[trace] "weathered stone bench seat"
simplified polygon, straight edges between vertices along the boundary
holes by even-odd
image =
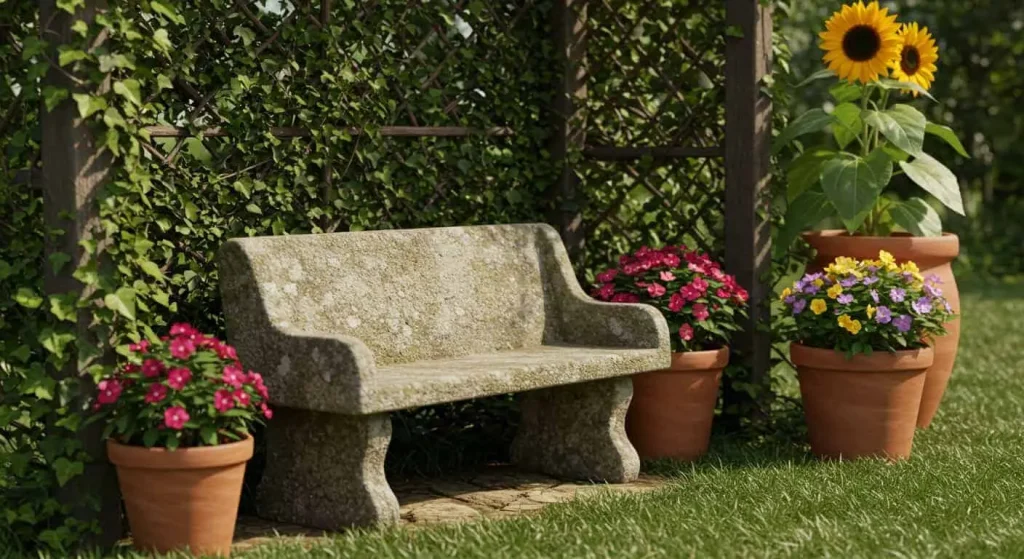
[[[559,477],[615,482],[635,480],[640,461],[624,433],[624,419],[632,393],[631,374],[668,367],[670,359],[667,323],[653,307],[602,303],[592,300],[581,290],[557,233],[547,225],[510,225],[233,239],[220,253],[220,274],[229,339],[247,366],[263,373],[277,411],[267,430],[267,463],[257,500],[259,514],[276,520],[328,529],[397,522],[398,505],[384,475],[383,463],[392,431],[388,412],[507,393],[520,393],[521,422],[511,455],[520,466]]]

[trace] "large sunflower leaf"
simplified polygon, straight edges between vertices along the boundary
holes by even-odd
[[[837,103],[845,103],[860,99],[863,92],[862,87],[858,85],[843,81],[829,89],[830,95],[834,98]]]
[[[791,123],[774,139],[773,154],[777,154],[784,147],[798,137],[806,134],[821,131],[834,122],[834,117],[821,109],[811,109],[798,117]]]
[[[926,133],[934,135],[940,138],[956,150],[962,157],[971,158],[952,129],[948,127],[929,122],[926,126]]]
[[[814,226],[823,220],[836,214],[835,209],[828,199],[819,188],[815,188],[804,192],[790,203],[785,216],[785,223],[778,233],[773,243],[773,247],[776,255],[782,255],[802,231]]]
[[[822,165],[837,154],[834,150],[823,147],[807,148],[799,157],[794,159],[787,169],[787,199],[792,202],[805,191],[809,189],[819,181]]]
[[[849,231],[854,232],[863,222],[867,215],[867,210],[873,207],[884,184],[879,187],[879,179],[869,163],[861,157],[846,154],[826,162],[823,166],[820,179],[824,193],[835,208]]]
[[[916,236],[940,236],[942,232],[942,224],[939,214],[923,199],[915,197],[905,201],[899,202],[890,207],[889,212],[894,222],[905,230]]]
[[[828,69],[823,69],[814,73],[799,83],[794,87],[801,88],[815,81],[832,77],[835,77],[836,75],[832,70]]]
[[[860,107],[852,103],[842,103],[835,107],[832,114],[836,121],[833,127],[833,135],[840,149],[845,149],[863,130],[864,124],[861,117],[861,111]]]
[[[927,121],[926,117],[916,109],[908,105],[898,104],[885,111],[867,111],[864,122],[877,129],[891,142],[897,147],[912,155],[918,155],[922,152]]]
[[[953,211],[961,215],[965,215],[960,189],[955,175],[941,163],[929,155],[922,152],[916,156],[914,160],[900,162],[900,166],[909,178],[926,191],[934,196],[942,203]]]
[[[935,102],[936,100],[927,90],[918,84],[910,82],[904,82],[888,78],[882,78],[871,84],[880,88],[890,90],[907,90],[915,92],[928,98]]]

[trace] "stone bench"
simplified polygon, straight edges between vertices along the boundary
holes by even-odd
[[[397,522],[399,506],[384,476],[384,461],[392,430],[388,412],[505,393],[521,393],[521,425],[512,449],[513,460],[522,467],[558,477],[621,483],[637,478],[640,462],[624,431],[624,418],[633,392],[629,375],[670,365],[670,348],[666,321],[656,309],[644,305],[600,303],[590,299],[578,285],[558,234],[547,225],[506,225],[233,239],[220,252],[220,275],[228,335],[246,366],[263,373],[276,408],[267,430],[267,464],[256,502],[261,517],[326,529]]]

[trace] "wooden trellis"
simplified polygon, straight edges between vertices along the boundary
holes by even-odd
[[[767,190],[771,107],[762,82],[771,65],[771,15],[759,0],[727,0],[709,7],[699,2],[594,0],[555,0],[551,9],[552,41],[561,69],[553,89],[551,154],[562,170],[550,192],[559,202],[551,221],[557,224],[569,249],[576,258],[607,259],[607,254],[588,254],[588,240],[615,230],[635,242],[645,242],[662,228],[698,247],[725,257],[727,268],[750,291],[752,316],[733,345],[754,375],[748,382],[767,384],[770,337],[755,326],[768,324],[769,223]],[[464,71],[453,87],[444,77],[458,63],[448,35],[436,24],[421,36],[397,37],[395,50],[406,56],[396,64],[425,72],[416,92],[388,86],[399,103],[389,121],[376,123],[371,132],[355,125],[347,128],[351,135],[416,138],[503,137],[517,134],[516,129],[470,115],[487,104]],[[67,231],[62,243],[47,250],[72,254],[78,263],[83,257],[80,241],[87,239],[97,218],[94,198],[109,172],[109,163],[70,100],[43,114],[42,171],[33,181],[45,194],[47,227]],[[188,110],[183,119],[147,128],[154,141],[143,146],[151,155],[173,168],[188,138],[223,138],[231,136],[230,115],[219,114],[213,102],[226,84],[214,83],[204,90],[180,79],[172,85]],[[329,0],[299,3],[274,26],[267,25],[252,1],[236,0],[231,14],[210,14],[244,20],[256,30],[260,54],[280,48],[287,25],[328,26],[337,7]],[[533,0],[524,0],[509,6],[483,2],[501,32],[511,33],[522,16],[539,8]],[[56,7],[56,0],[39,0],[48,39],[70,40],[72,19]],[[707,12],[704,24],[721,29],[699,44],[692,41],[682,21]],[[210,31],[188,48],[214,47],[234,41],[222,25],[210,25]],[[108,536],[116,536],[116,489],[106,483],[104,521]],[[440,107],[428,115],[418,114],[411,99],[430,89],[439,90]],[[280,138],[304,138],[311,130],[268,122],[267,132]],[[73,483],[68,492],[83,491],[98,479],[110,479],[110,471],[97,463],[89,476]],[[321,177],[324,200],[330,197],[340,171],[326,162]],[[48,278],[47,290],[61,293],[77,285],[70,275]],[[352,21],[374,16],[379,0],[360,2]],[[106,0],[86,0],[82,13],[87,19],[106,8]],[[637,42],[626,58],[616,46],[631,44],[637,33],[656,39],[647,44]],[[61,87],[81,88],[56,71],[46,78]],[[397,18],[416,18],[419,3],[409,2]],[[97,449],[95,433],[82,433],[88,449]],[[461,12],[468,0],[451,1],[452,14]],[[660,223],[644,223],[642,216],[659,215]],[[169,150],[154,144],[159,139],[174,142]],[[436,186],[441,201],[446,194],[444,184]],[[420,57],[433,57],[424,70]],[[727,391],[730,402],[743,397]]]

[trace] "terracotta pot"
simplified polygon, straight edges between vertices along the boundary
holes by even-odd
[[[671,458],[686,461],[696,460],[707,453],[722,372],[729,360],[729,349],[679,353],[673,353],[671,368],[639,374],[633,377],[634,393],[626,419],[627,434],[642,459]]]
[[[941,279],[943,294],[959,317],[946,324],[947,334],[935,339],[933,345],[935,353],[934,364],[929,368],[917,424],[921,428],[928,427],[937,411],[953,369],[960,337],[960,299],[956,281],[951,268],[951,262],[957,257],[959,250],[958,236],[947,233],[940,237],[914,237],[907,234],[898,234],[888,237],[851,236],[840,230],[804,233],[803,237],[817,252],[814,271],[818,271],[839,256],[844,256],[862,259],[876,259],[879,251],[884,250],[892,254],[898,262],[911,261],[917,263],[923,275],[935,274]]]
[[[178,449],[172,452],[165,449],[123,445],[108,439],[107,448],[109,460],[116,466],[121,492],[125,502],[134,546],[138,550],[162,552],[187,549],[197,555],[229,555],[231,547],[246,464],[253,454],[253,438],[249,437],[243,441],[215,446]]]
[[[791,346],[791,358],[797,369],[812,452],[822,458],[854,459],[864,457],[883,457],[895,460],[909,458],[928,367],[933,364],[934,354],[932,348],[894,352],[875,352],[870,355],[858,354],[848,361],[845,354],[834,350],[812,348],[794,342]]]

